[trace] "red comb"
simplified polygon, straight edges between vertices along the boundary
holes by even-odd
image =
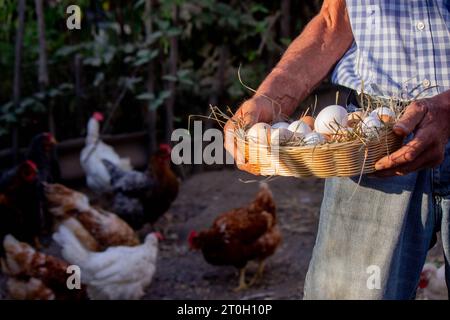
[[[155,232],[154,235],[155,233],[156,238],[160,241],[164,240],[164,236],[159,232]]]
[[[194,240],[198,235],[199,234],[195,231],[191,231],[189,234],[188,238],[188,242],[191,249],[195,248],[194,247]]]
[[[102,113],[98,112],[94,112],[93,114],[93,118],[100,122],[102,122],[104,119],[104,117]]]
[[[38,170],[37,166],[33,161],[29,160],[28,159],[25,163],[35,171],[37,172]]]

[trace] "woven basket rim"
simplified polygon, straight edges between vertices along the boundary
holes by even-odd
[[[388,129],[372,139],[356,139],[351,141],[339,142],[326,143],[317,145],[289,146],[281,146],[277,145],[273,146],[269,144],[262,144],[254,142],[250,143],[248,140],[238,136],[236,136],[237,140],[244,144],[253,148],[262,148],[284,150],[298,151],[323,150],[323,151],[344,149],[356,145],[365,146],[369,146],[373,144],[377,144],[388,139],[392,137],[393,131]]]

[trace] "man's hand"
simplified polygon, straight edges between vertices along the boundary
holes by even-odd
[[[438,166],[444,159],[445,147],[450,137],[450,91],[447,91],[434,97],[421,100],[414,102],[408,106],[404,114],[393,129],[396,134],[404,137],[414,132],[414,138],[408,143],[397,151],[383,158],[376,163],[375,168],[379,171],[374,174],[380,177],[387,177],[397,175],[401,176],[425,168],[432,168]]]
[[[235,121],[239,119],[243,120],[245,124],[249,127],[258,122],[264,122],[269,123],[273,120],[276,113],[281,111],[280,110],[279,106],[272,104],[267,98],[260,96],[254,96],[253,98],[244,102],[234,115],[234,117],[227,122],[224,128],[225,139],[224,144],[225,148],[234,158],[239,169],[256,175],[260,172],[255,172],[253,167],[245,162],[245,156],[239,151],[238,142],[235,138],[235,133],[233,132],[237,129],[235,126]]]

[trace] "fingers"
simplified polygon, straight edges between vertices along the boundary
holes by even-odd
[[[436,158],[433,152],[428,152],[428,150],[422,153],[422,155],[413,162],[403,165],[384,170],[378,171],[374,174],[378,177],[404,176],[410,173],[418,170],[424,168],[434,167],[436,164]]]
[[[375,165],[375,170],[384,170],[400,166],[413,161],[429,146],[429,139],[425,135],[426,130],[424,130],[417,133],[414,139],[398,150],[390,155],[386,156],[378,161]]]
[[[395,125],[393,129],[396,134],[402,136],[406,136],[413,132],[416,127],[417,127],[424,117],[428,110],[427,104],[426,100],[420,100],[412,103],[407,107],[405,113]]]
[[[245,145],[237,145],[240,143],[245,143],[242,141],[237,141],[235,133],[236,127],[232,120],[229,120],[224,128],[225,138],[224,146],[227,151],[232,155],[235,160],[237,166],[240,170],[248,172],[255,175],[259,175],[259,171],[256,170],[254,166],[247,162],[245,158],[245,154],[242,153],[241,150],[245,150]]]

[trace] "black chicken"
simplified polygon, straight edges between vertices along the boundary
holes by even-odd
[[[36,164],[38,169],[38,177],[40,182],[55,183],[60,182],[61,172],[56,153],[56,141],[51,133],[42,133],[35,136],[32,140],[30,144],[26,155],[26,159],[30,160]]]
[[[38,171],[36,164],[31,161],[26,161],[2,174],[0,181],[0,239],[2,242],[4,235],[11,234],[21,240],[35,245],[39,243],[37,239],[41,232],[42,215],[41,198],[39,190]]]
[[[42,233],[45,234],[50,232],[52,227],[52,218],[45,206],[46,203],[43,183],[58,183],[61,179],[61,172],[56,152],[57,141],[51,133],[45,132],[37,135],[32,139],[26,154],[26,160],[29,160],[36,164],[38,171],[38,177],[37,190],[39,197],[39,202],[43,204],[40,224],[42,229]]]

